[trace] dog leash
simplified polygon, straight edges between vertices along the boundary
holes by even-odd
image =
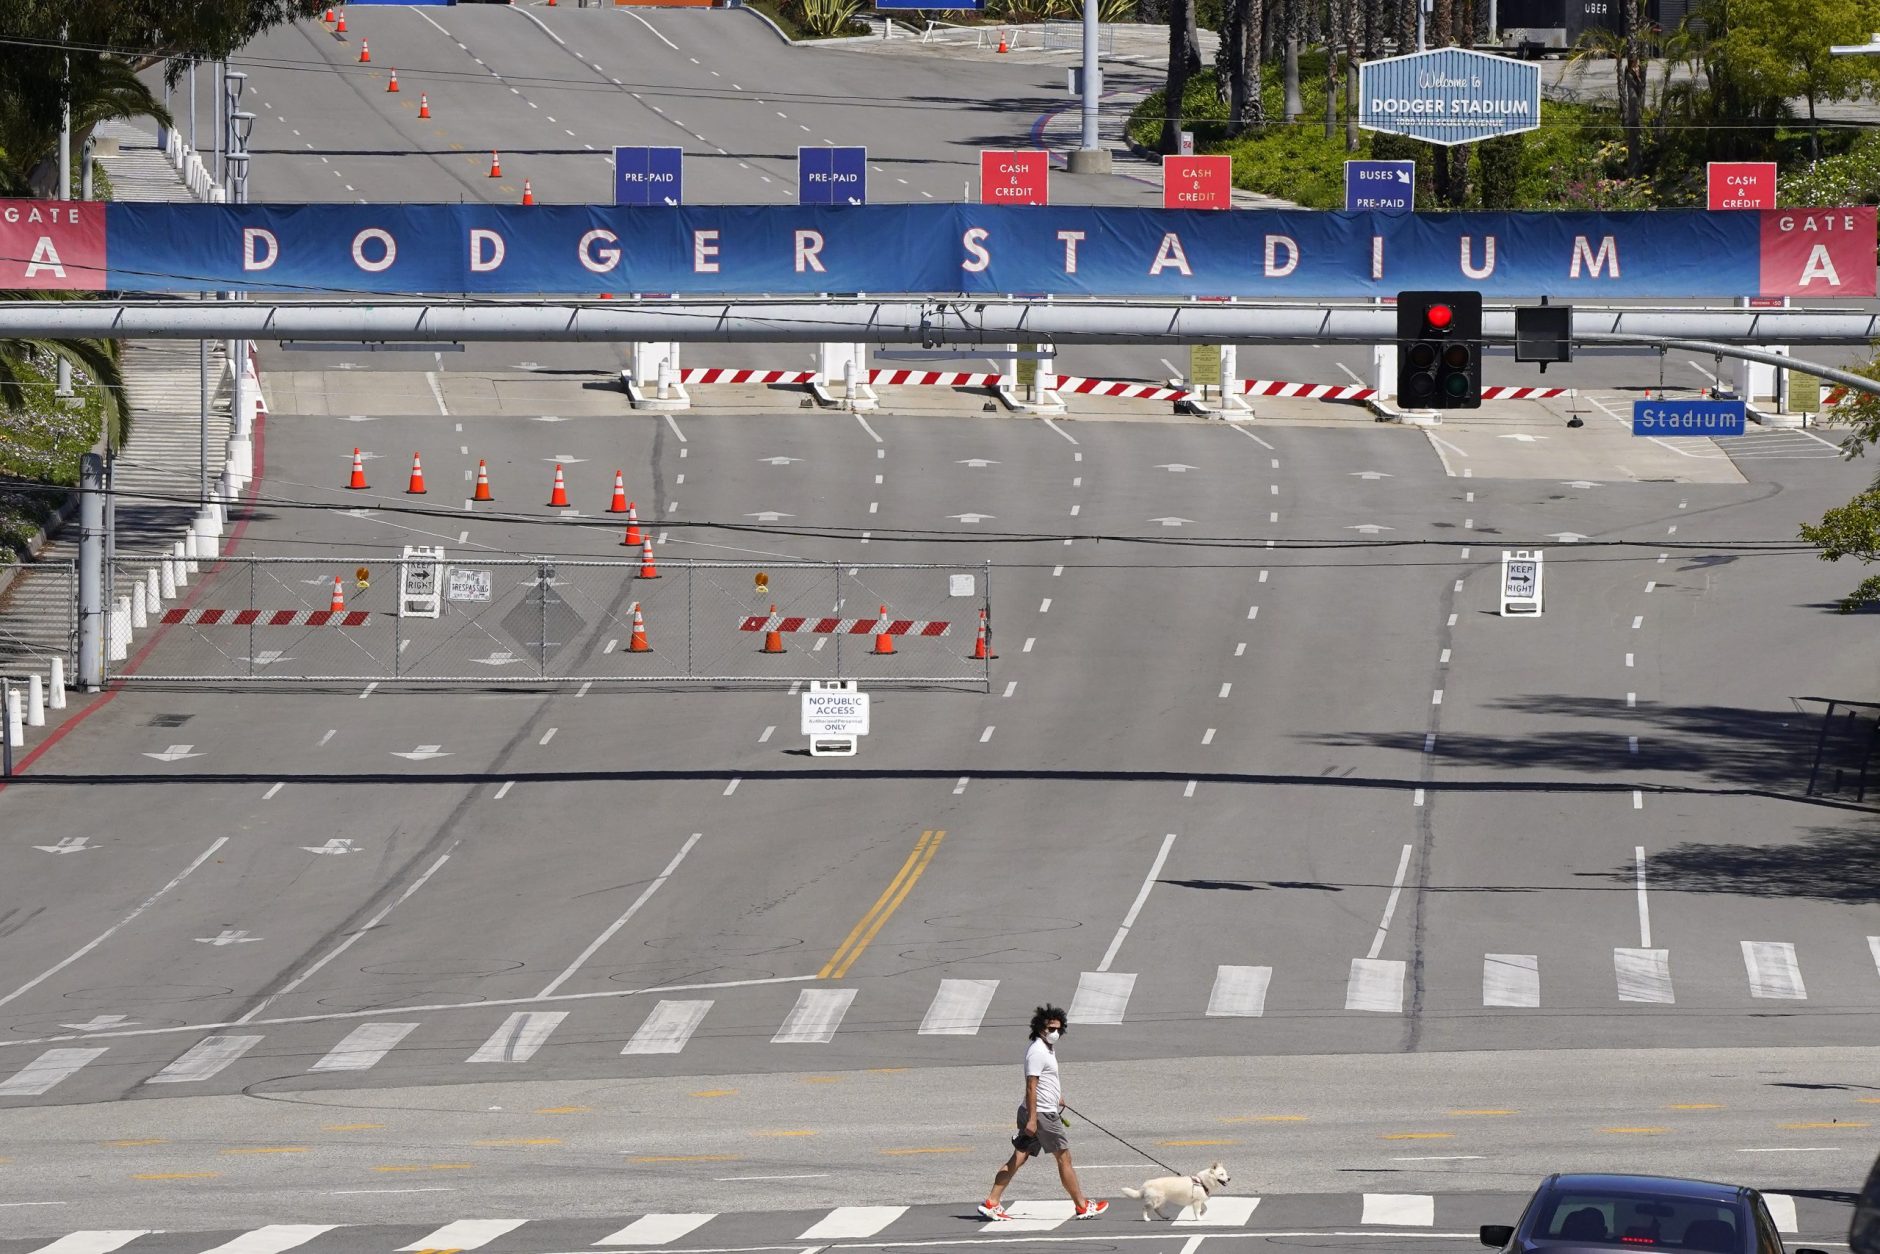
[[[1105,1127],[1080,1110],[1065,1105],[1063,1109],[1070,1111],[1089,1124],[1139,1155],[1177,1176],[1188,1174],[1174,1168]]]

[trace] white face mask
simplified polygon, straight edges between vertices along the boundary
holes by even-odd
[[[1042,1039],[1048,1044],[1055,1045],[1060,1038],[1061,1034],[1060,1030],[1048,1030],[1044,1032]]]

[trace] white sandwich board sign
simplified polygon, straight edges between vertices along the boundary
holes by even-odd
[[[1544,552],[1540,550],[1504,550],[1502,554],[1500,612],[1502,616],[1540,615],[1543,609]]]
[[[808,687],[801,695],[801,733],[809,739],[811,756],[849,756],[856,752],[859,737],[869,733],[869,695],[860,691],[855,681],[824,682],[811,680]]]

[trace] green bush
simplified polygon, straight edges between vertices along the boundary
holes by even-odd
[[[1781,205],[1803,207],[1872,204],[1880,201],[1880,131],[1862,133],[1847,152],[1781,174],[1778,183],[1778,198]]]
[[[22,369],[23,408],[16,410],[0,410],[0,566],[19,560],[30,537],[44,525],[64,496],[63,489],[77,485],[80,457],[96,445],[104,415],[98,392],[75,371],[75,389],[82,403],[75,406],[62,405],[54,395],[55,362],[50,353],[32,352]]]

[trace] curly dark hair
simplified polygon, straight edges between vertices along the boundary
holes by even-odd
[[[1047,1004],[1036,1008],[1030,1022],[1030,1038],[1036,1040],[1042,1037],[1047,1022],[1054,1019],[1061,1023],[1061,1031],[1068,1031],[1069,1023],[1067,1013],[1061,1008]]]

